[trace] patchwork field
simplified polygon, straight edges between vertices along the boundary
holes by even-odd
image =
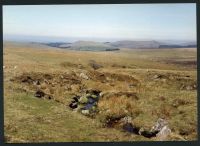
[[[153,141],[160,140],[156,137],[149,138],[142,135],[129,132],[123,129],[120,120],[125,117],[131,117],[132,124],[145,130],[149,131],[158,119],[161,118],[168,122],[171,133],[166,140],[197,140],[197,72],[196,63],[197,59],[196,52],[196,48],[160,49],[128,49],[122,48],[118,51],[103,51],[99,52],[85,51],[77,51],[53,48],[41,45],[31,44],[21,44],[10,42],[5,42],[3,51],[4,67],[4,128],[5,142],[11,143],[32,142],[50,142],[115,141]],[[89,89],[97,90],[101,92],[97,107],[98,111],[92,116],[86,116],[68,107],[74,95],[83,95]],[[42,98],[34,97],[38,90],[45,94]]]

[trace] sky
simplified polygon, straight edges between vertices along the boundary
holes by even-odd
[[[102,40],[106,41],[115,40],[187,40],[196,41],[196,4],[106,4],[108,5],[103,4],[99,5],[53,5],[11,6],[3,6],[3,33],[4,39],[9,38],[23,38],[36,40],[44,38],[48,39],[57,38],[57,40],[74,39]]]

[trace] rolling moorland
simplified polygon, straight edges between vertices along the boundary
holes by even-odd
[[[45,43],[31,42],[34,44],[46,45],[52,47],[61,48],[70,50],[87,51],[113,51],[120,50],[120,48],[139,49],[150,49],[154,48],[155,49],[162,48],[166,49],[167,48],[196,48],[196,43],[191,41],[191,42],[184,42],[163,41],[157,42],[159,41],[134,41],[124,40],[122,41],[108,42],[104,42],[86,41],[78,41],[71,43],[73,42],[68,43],[64,42],[55,42]]]
[[[9,143],[38,142],[71,142],[122,141],[155,141],[160,140],[156,137],[149,138],[141,135],[128,132],[121,128],[120,121],[121,118],[127,116],[131,117],[131,123],[137,127],[141,127],[146,130],[149,130],[159,118],[165,119],[168,123],[171,133],[166,140],[175,141],[179,140],[186,141],[197,140],[197,63],[196,48],[161,48],[152,46],[149,48],[128,48],[129,45],[116,44],[110,48],[114,51],[106,50],[109,44],[100,45],[96,48],[105,48],[100,51],[91,51],[95,45],[92,43],[87,51],[76,51],[82,49],[64,49],[52,47],[46,44],[30,43],[4,42],[3,54],[4,72],[4,130],[5,142]],[[74,95],[83,95],[87,89],[92,89],[101,91],[101,95],[98,102],[98,112],[92,117],[86,116],[70,108],[69,105]],[[42,98],[35,97],[35,93],[39,90],[49,96]],[[84,43],[72,45],[75,48],[85,47]]]

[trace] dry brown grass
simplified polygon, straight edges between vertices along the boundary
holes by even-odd
[[[187,68],[180,64],[166,64],[163,60],[167,58],[183,60],[188,58],[196,60],[196,51],[187,49],[161,50],[123,50],[119,52],[88,52],[68,51],[56,49],[35,49],[31,46],[23,46],[17,47],[11,43],[6,45],[3,58],[5,67],[4,72],[5,124],[5,129],[7,138],[9,142],[18,141],[58,141],[114,141],[155,140],[153,139],[147,139],[141,136],[132,135],[115,129],[102,128],[100,121],[104,121],[108,116],[121,116],[128,115],[132,117],[135,125],[149,129],[158,118],[165,118],[169,123],[171,129],[176,136],[172,136],[171,140],[183,138],[187,140],[196,140],[197,136],[197,94],[196,89],[181,89],[182,83],[186,86],[196,84],[197,76],[195,68]],[[81,90],[91,89],[90,88],[100,89],[104,93],[114,93],[123,92],[123,95],[115,95],[101,98],[98,104],[99,109],[99,113],[95,119],[90,119],[77,113],[73,113],[67,106],[71,100],[71,97],[75,94],[82,94]],[[54,86],[43,83],[37,87],[19,82],[13,82],[9,80],[20,76],[24,73],[33,74],[43,77],[44,74],[54,75],[54,79],[59,80],[58,84]],[[62,85],[58,78],[61,75],[66,74],[77,79],[79,79],[82,72],[89,76],[89,80],[80,79],[82,83],[76,84],[66,83]],[[54,100],[42,100],[33,98],[33,93],[38,88],[47,93],[53,95]],[[36,124],[38,113],[51,119],[50,122],[43,125],[39,122],[46,121],[41,119]],[[90,60],[94,60],[103,67],[94,71],[89,65]],[[133,95],[128,98],[127,93],[131,92],[136,94],[138,98]],[[154,79],[154,75],[163,75],[158,79]],[[32,121],[28,124],[26,123],[32,115]],[[38,132],[33,129],[40,129]],[[15,123],[10,123],[10,121],[15,121]],[[95,124],[91,125],[92,120]],[[32,129],[35,132],[31,133]],[[56,108],[57,110],[51,110]],[[12,129],[11,127],[17,127]],[[61,114],[62,116],[56,115]]]

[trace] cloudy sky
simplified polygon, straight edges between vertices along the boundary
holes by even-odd
[[[146,40],[196,40],[196,4],[117,4],[105,5],[52,5],[18,6],[3,6],[3,29],[4,39],[7,36],[17,36],[36,37],[73,38],[102,39],[109,40],[113,39],[120,40],[135,40],[139,39]]]

